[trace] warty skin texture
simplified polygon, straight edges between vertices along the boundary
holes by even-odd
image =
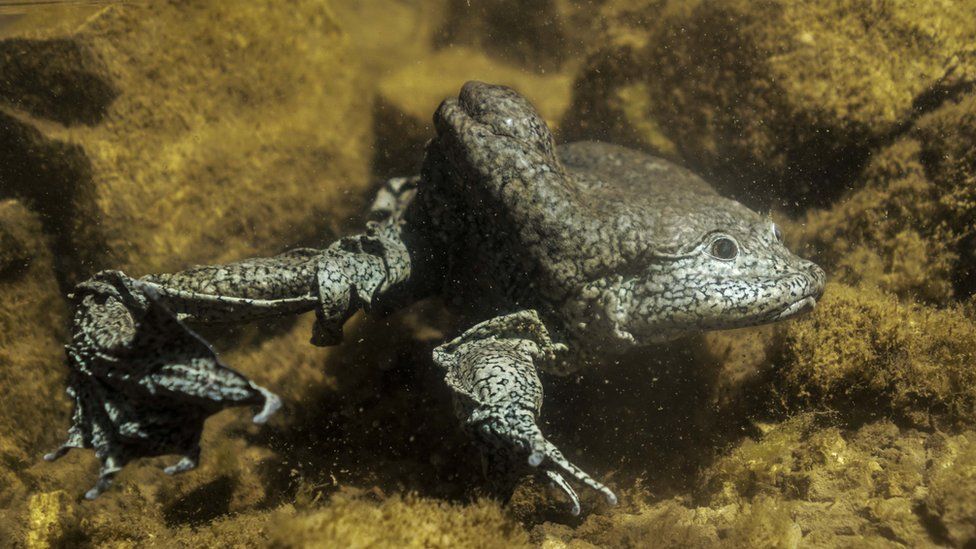
[[[429,193],[428,203],[453,204],[458,211],[437,215],[444,207],[432,207],[431,240],[450,234],[454,244],[443,241],[444,248],[454,249],[447,287],[462,289],[464,296],[454,300],[475,311],[537,309],[551,331],[582,354],[618,354],[632,347],[664,342],[690,333],[763,324],[809,310],[822,293],[826,276],[819,267],[790,253],[772,221],[716,193],[703,179],[672,163],[607,143],[583,142],[554,147],[551,134],[530,104],[508,88],[468,83],[457,100],[447,100],[434,115],[439,138],[434,143],[447,162],[428,163],[428,180],[436,183],[420,190],[422,202]],[[730,239],[738,251],[732,259],[720,259],[710,252],[719,239]],[[564,373],[587,362],[569,360],[556,367]],[[457,247],[458,235],[464,235],[465,243]]]
[[[76,404],[67,442],[45,458],[55,460],[72,448],[94,448],[102,464],[99,480],[86,496],[96,498],[125,464],[140,457],[171,454],[182,457],[165,471],[175,475],[195,468],[204,419],[224,408],[247,405],[259,408],[254,422],[264,423],[281,405],[276,395],[225,365],[190,325],[239,322],[315,311],[314,345],[332,345],[341,342],[343,323],[360,308],[371,314],[387,312],[435,294],[464,314],[463,333],[434,350],[433,361],[443,369],[461,425],[480,445],[491,484],[504,498],[521,475],[531,471],[560,489],[570,501],[573,514],[581,512],[573,484],[584,485],[616,503],[614,492],[567,460],[537,426],[544,391],[537,371],[567,373],[594,362],[607,362],[623,351],[703,330],[738,327],[785,319],[810,309],[823,292],[824,271],[786,250],[772,221],[718,195],[699,177],[668,162],[606,143],[576,143],[557,148],[548,128],[531,105],[511,89],[471,81],[435,112],[436,137],[429,145],[420,177],[390,179],[377,195],[365,232],[341,238],[325,249],[300,248],[269,258],[257,258],[134,279],[118,271],[101,272],[75,288],[73,337],[68,350],[69,394]]]

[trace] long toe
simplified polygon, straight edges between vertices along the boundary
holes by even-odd
[[[559,472],[548,470],[547,469],[546,474],[552,484],[566,494],[570,500],[571,504],[571,514],[574,516],[578,516],[581,511],[581,505],[577,494],[573,488]]]

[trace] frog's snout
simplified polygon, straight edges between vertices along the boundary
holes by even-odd
[[[809,280],[808,286],[809,290],[808,295],[815,301],[819,301],[824,292],[826,280],[826,275],[823,269],[814,263],[809,261],[803,260],[805,273]]]
[[[815,309],[817,303],[824,293],[826,278],[825,272],[817,265],[809,261],[802,260],[801,269],[806,280],[805,288],[803,290],[801,298],[786,307],[777,317],[779,319],[791,318],[811,312]]]
[[[799,276],[792,277],[789,293],[793,300],[787,302],[771,319],[775,321],[790,319],[811,312],[815,309],[817,302],[823,295],[826,277],[824,271],[814,263],[802,259],[798,266]]]

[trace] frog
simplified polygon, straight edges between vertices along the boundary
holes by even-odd
[[[73,448],[92,448],[101,463],[97,483],[84,496],[92,500],[105,491],[126,464],[146,456],[177,455],[179,460],[163,469],[168,475],[189,471],[199,464],[201,432],[206,418],[229,407],[254,406],[253,422],[263,424],[282,406],[280,397],[223,363],[209,342],[195,331],[199,326],[241,323],[314,312],[311,344],[325,346],[342,343],[344,325],[355,313],[384,316],[424,299],[436,298],[456,313],[458,329],[431,352],[452,398],[455,415],[480,452],[489,484],[509,491],[517,480],[533,473],[565,495],[574,516],[582,511],[577,488],[596,491],[611,505],[619,501],[614,491],[570,461],[540,429],[544,377],[609,368],[624,354],[702,332],[752,326],[791,319],[813,310],[824,291],[825,271],[788,250],[773,219],[719,194],[703,178],[668,160],[609,143],[586,141],[557,145],[548,125],[529,101],[510,87],[471,81],[437,108],[419,175],[383,181],[370,208],[364,231],[342,237],[325,248],[296,248],[275,256],[244,259],[226,264],[197,266],[179,272],[131,277],[119,270],[101,271],[72,289],[71,341],[65,346],[69,372],[67,392],[75,404],[66,442],[44,458],[53,462]]]

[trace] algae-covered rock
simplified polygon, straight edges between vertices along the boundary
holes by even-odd
[[[485,0],[478,2],[463,0],[447,0],[446,5],[446,16],[434,38],[434,44],[438,47],[461,45],[482,51],[507,62],[540,73],[556,71],[580,58],[589,29],[593,23],[594,3],[565,0]]]
[[[815,406],[826,406],[909,419],[921,426],[932,422],[973,425],[976,420],[976,325],[960,308],[940,309],[900,302],[896,298],[869,287],[854,288],[837,284],[829,284],[823,300],[811,316],[796,322],[788,330],[784,363],[779,375],[783,384],[782,390],[793,399]]]
[[[374,79],[384,78],[408,65],[428,56],[433,52],[433,43],[447,16],[447,0],[358,0],[353,2],[335,2],[332,7],[341,26],[348,36],[354,57],[364,73],[370,87],[375,86]]]
[[[941,435],[899,428],[886,420],[851,429],[831,426],[827,417],[803,414],[782,423],[768,425],[760,437],[745,440],[704,471],[698,499],[714,508],[721,509],[764,502],[790,507],[789,515],[802,533],[801,545],[824,546],[887,546],[893,543],[911,546],[926,546],[943,541],[930,532],[921,504],[931,477],[941,473],[937,462],[951,451]]]
[[[829,414],[805,413],[780,422],[761,424],[755,436],[740,439],[701,472],[691,495],[675,497],[656,497],[639,488],[628,494],[621,506],[588,516],[575,527],[548,521],[532,529],[532,541],[544,547],[892,547],[965,546],[972,537],[971,498],[964,492],[971,487],[973,432],[951,435],[901,428],[886,419],[848,427],[837,425]]]
[[[305,1],[283,8],[275,2],[161,2],[106,7],[73,29],[33,30],[0,39],[0,66],[17,68],[5,73],[4,99],[19,112],[4,114],[0,126],[4,162],[0,163],[0,188],[21,198],[44,217],[70,282],[103,267],[122,268],[136,274],[177,269],[188,265],[278,252],[290,245],[335,233],[358,208],[357,192],[365,188],[370,128],[369,95],[357,86],[358,73],[347,40],[326,3]]]
[[[617,510],[608,514],[592,515],[576,528],[550,522],[537,525],[532,532],[532,541],[545,548],[620,547],[716,547],[719,541],[718,529],[701,510],[688,507],[688,502],[675,498],[653,503],[639,503],[630,508]]]
[[[68,403],[64,395],[64,355],[62,338],[66,309],[55,278],[52,256],[38,218],[16,200],[0,200],[0,391],[3,395],[3,405],[0,410],[0,453],[6,453],[8,444],[28,454],[34,455],[57,440],[49,427],[67,419]],[[0,468],[10,466],[11,460],[0,460]],[[0,495],[6,487],[0,485]]]
[[[28,503],[29,511],[26,539],[27,547],[42,549],[53,547],[62,546],[71,541],[66,538],[70,535],[66,528],[72,521],[73,510],[74,506],[67,494],[61,490],[47,493],[38,493],[31,495]]]
[[[595,15],[591,31],[585,38],[586,54],[573,84],[572,105],[560,123],[565,141],[594,139],[647,150],[679,161],[676,147],[652,111],[652,76],[647,69],[645,52],[651,40],[655,38],[676,13],[685,13],[685,3],[656,0],[614,0],[601,5]]]
[[[648,22],[644,47],[636,54],[637,67],[623,72],[629,77],[606,81],[601,87],[619,88],[639,84],[645,87],[632,99],[647,113],[648,125],[660,129],[687,162],[726,181],[735,181],[735,190],[768,194],[770,186],[790,201],[835,195],[857,172],[870,147],[915,117],[916,108],[926,108],[933,98],[976,76],[976,61],[971,46],[976,36],[976,6],[971,2],[844,2],[723,0],[687,3],[631,2],[644,8],[623,12],[631,22],[637,16]],[[598,102],[616,96],[611,90],[589,96]],[[600,71],[584,70],[584,78],[602,78]],[[604,63],[606,55],[592,57],[595,64]],[[768,197],[753,196],[759,203]]]
[[[480,80],[513,87],[532,101],[547,122],[558,131],[557,123],[569,105],[571,77],[567,72],[539,75],[524,71],[515,66],[497,61],[475,50],[464,48],[446,48],[421,59],[381,80],[379,84],[376,111],[376,151],[374,170],[383,175],[400,175],[417,173],[423,158],[425,143],[434,136],[432,119],[434,111],[443,100],[456,95],[461,86],[468,80]]]
[[[379,501],[347,494],[337,494],[326,506],[282,520],[276,527],[275,544],[284,547],[462,547],[468,548],[491,547],[528,547],[528,536],[516,522],[505,514],[497,502],[482,500],[465,506],[421,498],[392,496]]]
[[[59,433],[53,427],[66,421],[70,412],[69,402],[64,393],[64,353],[62,340],[66,309],[57,284],[52,256],[38,217],[16,200],[0,200],[0,394],[2,398],[0,409],[0,518],[12,507],[26,506],[29,498],[38,498],[43,495],[34,493],[36,486],[24,477],[24,471],[58,442]],[[31,499],[32,517],[36,517],[38,542],[59,539],[64,533],[46,518],[56,506],[49,500]],[[15,532],[24,537],[23,524],[0,520],[0,539]]]
[[[858,189],[847,194],[831,209],[808,211],[798,236],[816,255],[818,261],[833,272],[836,279],[851,284],[868,283],[906,297],[918,297],[930,302],[944,303],[961,292],[965,295],[975,290],[976,258],[972,253],[976,242],[976,150],[972,145],[976,137],[976,94],[969,94],[947,102],[934,111],[920,118],[906,134],[873,155]]]
[[[933,468],[927,495],[924,500],[925,510],[940,526],[946,538],[958,547],[970,547],[976,540],[976,502],[972,496],[976,491],[976,438],[971,431],[962,436],[958,436],[938,441],[938,447],[944,450],[942,459],[938,460]]]

